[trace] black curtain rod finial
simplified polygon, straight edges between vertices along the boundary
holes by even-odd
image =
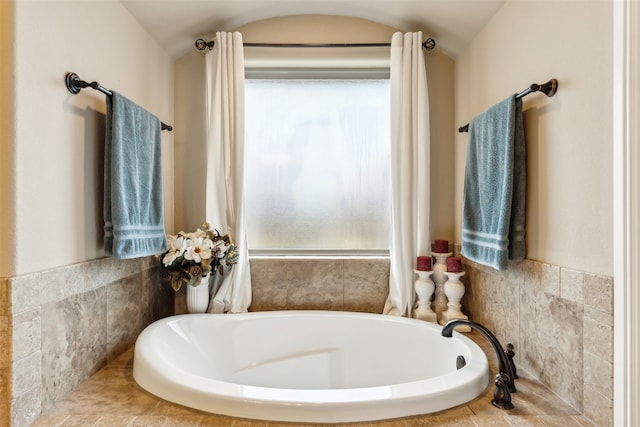
[[[436,44],[435,40],[432,38],[427,38],[422,44],[423,47],[428,50],[432,50],[435,48]]]
[[[199,50],[204,50],[209,47],[209,50],[212,50],[214,46],[214,41],[212,41],[206,42],[204,39],[200,38],[195,41],[195,47]]]

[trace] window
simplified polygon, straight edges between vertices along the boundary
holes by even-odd
[[[246,215],[248,244],[252,253],[293,253],[331,254],[342,253],[359,254],[387,252],[390,216],[389,77],[356,79],[348,76],[312,78],[286,75],[278,78],[247,78],[245,88]]]

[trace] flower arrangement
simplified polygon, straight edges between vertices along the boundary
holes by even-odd
[[[230,268],[237,263],[238,257],[235,246],[228,235],[220,235],[219,230],[211,229],[209,223],[204,223],[199,229],[190,233],[180,232],[176,235],[167,235],[167,241],[169,249],[164,255],[162,261],[163,266],[162,273],[163,278],[169,281],[175,292],[179,291],[183,283],[193,286],[199,285],[202,277],[210,273],[224,273],[225,268]]]

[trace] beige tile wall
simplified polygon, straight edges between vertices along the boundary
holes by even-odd
[[[160,281],[155,257],[122,261],[106,258],[8,279],[1,283],[0,298],[6,297],[5,310],[0,313],[0,345],[3,349],[0,361],[0,391],[5,407],[0,416],[0,425],[27,426],[40,414],[62,398],[134,343],[139,332],[153,320],[172,314],[172,295]]]
[[[0,277],[0,414],[9,414],[10,410],[11,389],[10,387],[11,381],[10,360],[11,354],[10,350],[11,344],[9,306],[9,280]],[[0,426],[9,426],[9,420],[4,418],[8,418],[0,415]]]
[[[508,269],[500,272],[465,260],[464,264],[466,288],[463,306],[469,316],[493,330],[500,339],[515,344],[518,365],[533,375],[567,402],[591,419],[599,426],[612,426],[613,377],[613,281],[611,277],[597,275],[529,260],[519,263],[510,263]]]
[[[155,259],[119,261],[107,258],[58,269],[0,281],[0,404],[1,414],[11,414],[12,419],[0,417],[0,425],[23,426],[135,341],[139,331],[152,320],[165,316],[172,305],[172,290],[158,279]],[[601,426],[612,425],[612,345],[613,279],[528,260],[500,272],[465,261],[467,292],[463,300],[463,309],[473,318],[491,328],[504,343],[513,342],[516,346],[518,366],[535,375],[561,397]],[[388,291],[389,261],[384,259],[356,259],[294,260],[252,259],[253,311],[285,309],[324,309],[381,313]]]
[[[340,259],[311,260],[251,259],[252,297],[251,311],[258,311],[288,309],[314,309],[337,310],[381,313],[388,294],[389,270],[389,259],[353,259]]]

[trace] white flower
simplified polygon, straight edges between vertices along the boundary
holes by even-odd
[[[212,251],[216,258],[224,258],[229,247],[229,245],[225,244],[224,240],[218,240],[214,242],[213,241]]]
[[[195,239],[199,238],[206,239],[207,237],[207,232],[199,228],[194,232],[190,234],[192,234],[192,238]]]
[[[170,266],[173,262],[185,252],[186,248],[186,242],[183,236],[179,236],[171,235],[167,237],[167,242],[169,247],[169,251],[166,254],[163,259],[163,263],[166,267]]]
[[[203,259],[210,259],[212,256],[212,251],[213,243],[210,239],[206,238],[199,237],[191,240],[187,240],[186,245],[186,249],[184,255],[185,259],[192,260],[197,263],[201,263]]]
[[[199,228],[194,232],[190,232],[188,233],[181,231],[179,234],[183,236],[188,240],[195,240],[200,238],[203,239],[207,238],[207,233]]]

